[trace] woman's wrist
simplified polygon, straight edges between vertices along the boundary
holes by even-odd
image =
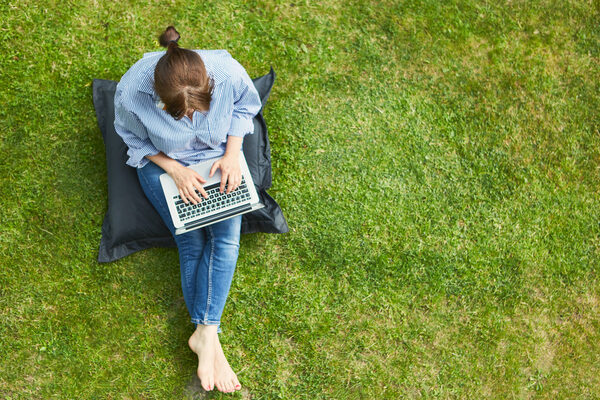
[[[148,159],[153,162],[160,167],[166,172],[170,175],[182,166],[177,160],[171,158],[161,152],[153,156],[147,156]]]
[[[240,153],[243,141],[243,137],[231,136],[230,134],[227,139],[227,142],[226,149],[224,157],[229,157],[233,156],[237,158],[239,157],[239,153]]]
[[[238,160],[239,158],[239,151],[235,152],[226,152],[223,156],[223,158],[227,159]]]
[[[162,168],[170,175],[171,175],[178,169],[182,167],[182,163],[181,165],[178,161],[169,158],[169,159],[166,163],[166,165]]]

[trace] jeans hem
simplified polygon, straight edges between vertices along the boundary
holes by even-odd
[[[191,321],[193,324],[202,325],[220,325],[220,321],[210,320],[205,320],[196,318],[192,318]]]

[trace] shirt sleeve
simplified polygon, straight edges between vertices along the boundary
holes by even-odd
[[[126,144],[128,148],[127,154],[129,158],[125,164],[137,168],[142,168],[150,161],[144,157],[158,154],[159,150],[152,144],[145,127],[134,113],[128,110],[120,102],[115,105],[115,120],[114,125],[116,131]]]
[[[254,132],[253,118],[260,110],[262,106],[260,97],[252,81],[243,67],[238,62],[234,60],[236,66],[235,71],[236,78],[233,81],[233,91],[234,105],[232,115],[232,119],[228,135],[241,137]]]

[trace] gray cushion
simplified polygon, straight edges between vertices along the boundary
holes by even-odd
[[[127,147],[114,128],[114,95],[117,82],[109,80],[93,79],[93,100],[98,122],[105,144],[108,181],[108,209],[104,219],[98,257],[98,262],[109,262],[119,259],[137,251],[152,247],[175,247],[174,239],[158,214],[145,196],[139,183],[135,169],[126,165],[127,155]],[[279,206],[267,192],[271,185],[271,171],[270,148],[267,127],[261,110],[254,119],[254,134],[244,136],[243,151],[260,198],[265,208],[243,215],[242,224],[242,233],[264,232],[269,233],[284,233],[288,231],[287,223]],[[269,73],[253,80],[254,84],[260,95],[263,107],[268,99],[275,77],[272,67]]]

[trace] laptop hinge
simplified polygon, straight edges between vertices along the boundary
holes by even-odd
[[[198,225],[207,225],[214,221],[252,209],[252,204],[247,204],[228,210],[222,212],[200,220],[191,222],[184,224],[184,228],[188,229]]]

